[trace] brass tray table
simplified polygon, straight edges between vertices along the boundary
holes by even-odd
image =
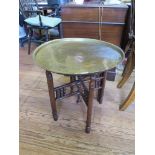
[[[98,91],[97,98],[98,102],[101,104],[102,102],[105,84],[106,78],[106,71],[115,67],[124,59],[124,54],[122,50],[118,47],[110,43],[94,39],[82,38],[66,38],[62,39],[58,39],[47,42],[43,44],[36,49],[33,54],[33,58],[36,64],[42,68],[46,70],[46,74],[49,93],[50,101],[51,104],[53,117],[56,122],[58,119],[56,104],[56,101],[73,95],[77,95],[77,102],[79,102],[80,95],[87,106],[87,111],[86,130],[85,128],[86,134],[90,132],[91,123],[91,119],[93,104],[94,91],[96,90]],[[62,85],[63,86],[54,87],[54,85],[52,73],[55,73],[63,75],[70,76],[70,83]]]

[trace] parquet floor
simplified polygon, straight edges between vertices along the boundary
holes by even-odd
[[[86,109],[85,104],[81,102],[78,104],[75,103],[75,98],[74,96],[57,103],[59,115],[59,118],[57,122],[53,121],[50,105],[45,75],[43,70],[38,67],[33,63],[32,59],[32,55],[27,55],[27,44],[25,47],[19,49],[20,63],[19,61],[20,69],[19,74],[20,88],[20,155],[134,155],[135,141],[134,129],[135,129],[134,125],[135,121],[134,116],[135,109],[133,103],[125,112],[120,112],[118,109],[119,105],[126,97],[130,90],[132,86],[134,77],[131,77],[129,81],[126,83],[122,89],[117,89],[116,87],[118,80],[121,76],[118,76],[116,81],[114,82],[107,81],[105,90],[105,94],[102,105],[98,104],[94,98],[94,105],[92,121],[92,129],[90,134],[86,134],[84,131],[85,127],[86,113]],[[68,81],[68,78],[66,77],[54,74],[55,85],[60,85],[60,84]]]

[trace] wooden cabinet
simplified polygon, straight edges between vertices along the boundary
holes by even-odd
[[[99,3],[85,3],[78,5],[80,4],[67,3],[69,4],[62,5],[61,13],[62,21],[62,36],[65,38],[79,37],[80,38],[89,38],[100,39],[114,44],[118,46],[121,46],[122,41],[122,37],[124,30],[126,22],[126,19],[128,8],[126,5],[116,5],[106,6],[102,5]],[[114,80],[115,76],[115,72],[113,71],[116,69],[112,69],[114,70],[109,71],[108,78],[110,80]]]

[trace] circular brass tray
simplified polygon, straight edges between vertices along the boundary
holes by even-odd
[[[36,49],[33,54],[33,58],[37,65],[46,70],[56,73],[66,75],[71,75],[90,74],[100,72],[116,67],[124,58],[124,52],[118,47],[110,43],[94,39],[80,38],[66,38],[62,39],[58,39],[47,42],[43,44],[37,48]]]

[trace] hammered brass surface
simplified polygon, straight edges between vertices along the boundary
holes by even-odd
[[[37,64],[44,69],[53,72],[61,74],[70,75],[91,74],[91,73],[100,72],[113,68],[119,64],[124,58],[124,54],[122,50],[118,47],[110,43],[94,39],[80,38],[66,38],[62,39],[58,39],[47,42],[43,44],[37,48],[36,49],[33,54],[33,58],[36,63]]]

